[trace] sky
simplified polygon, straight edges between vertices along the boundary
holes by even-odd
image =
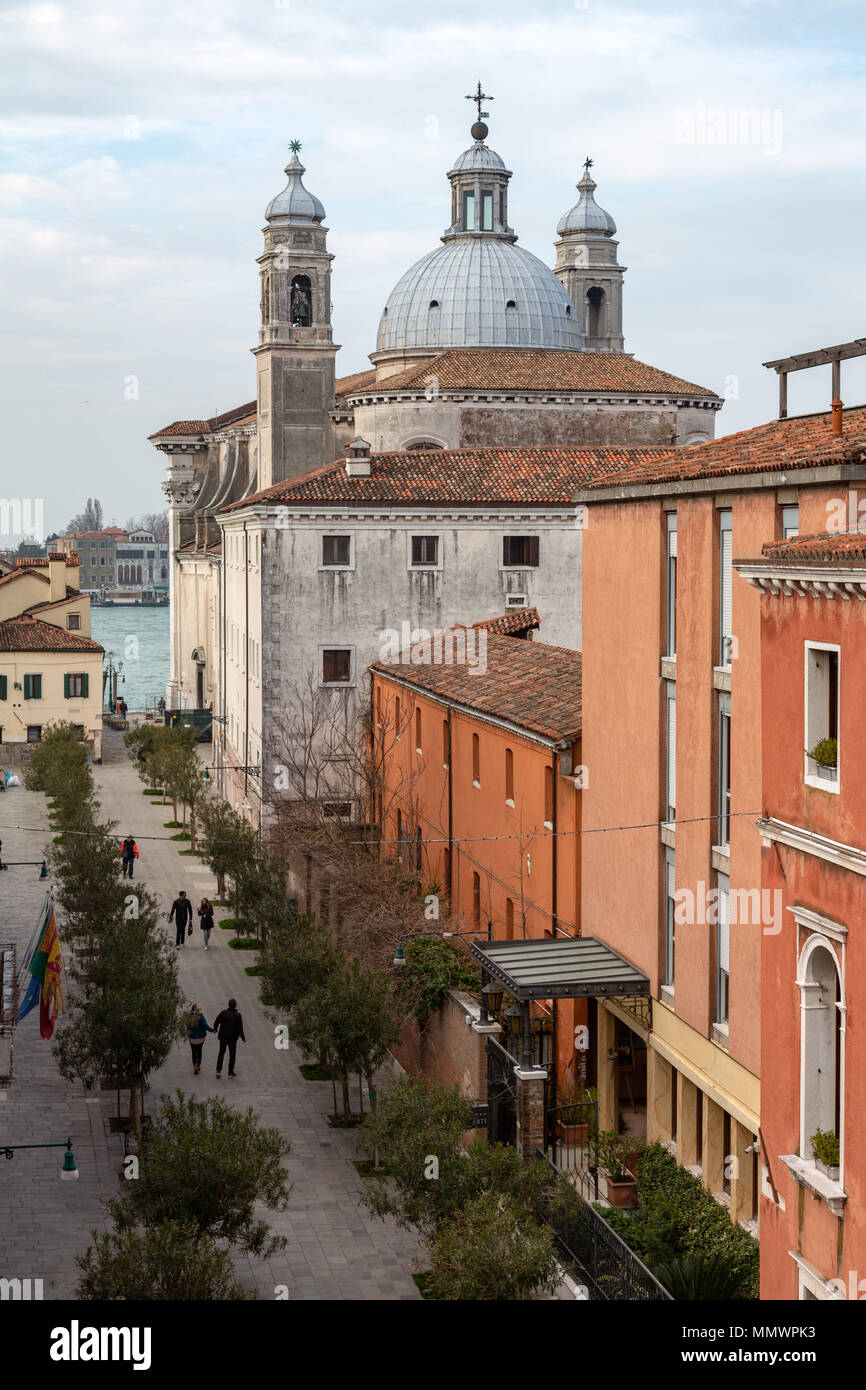
[[[773,0],[642,0],[473,0],[437,0],[436,6],[338,0],[89,0],[21,5],[0,0],[0,385],[4,440],[0,495],[42,505],[45,532],[57,530],[94,494],[102,500],[107,523],[161,507],[164,461],[146,437],[174,419],[205,417],[254,399],[262,214],[283,185],[290,138],[302,139],[306,186],[325,203],[333,263],[332,290],[338,376],[365,368],[387,293],[412,261],[434,248],[451,215],[446,170],[467,145],[474,108],[464,98],[480,80],[491,95],[488,142],[513,170],[508,211],[520,243],[553,265],[556,222],[574,202],[583,159],[592,156],[597,201],[615,216],[623,265],[626,351],[724,395],[717,433],[747,428],[777,414],[777,380],[761,361],[866,335],[866,261],[863,256],[866,11],[859,0],[828,0],[820,7]],[[830,367],[789,378],[789,413],[827,408]],[[866,402],[866,360],[842,365],[844,403]]]

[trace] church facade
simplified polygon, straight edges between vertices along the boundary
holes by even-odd
[[[575,648],[580,646],[581,511],[570,499],[580,485],[635,461],[710,440],[721,401],[716,393],[636,360],[624,350],[622,280],[613,218],[596,203],[587,160],[576,204],[559,220],[553,268],[519,245],[508,211],[511,171],[485,141],[489,131],[479,112],[470,144],[449,169],[448,224],[438,246],[401,275],[383,307],[369,369],[338,378],[331,322],[331,262],[323,204],[306,189],[296,141],[286,170],[287,186],[267,206],[260,269],[260,328],[255,348],[257,399],[215,418],[178,420],[150,437],[167,461],[166,493],[171,523],[171,668],[166,702],[172,707],[211,707],[219,716],[218,764],[264,767],[291,689],[308,682],[360,691],[367,666],[380,656],[383,630],[444,628],[528,603],[540,611],[540,639]],[[243,795],[251,806],[255,787],[243,773]]]

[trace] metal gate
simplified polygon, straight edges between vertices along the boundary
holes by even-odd
[[[517,1116],[516,1108],[517,1090],[514,1069],[517,1064],[516,1059],[492,1038],[488,1036],[487,1046],[488,1143],[492,1144],[501,1143],[514,1146],[516,1142]]]
[[[558,1172],[566,1174],[584,1198],[591,1201],[599,1199],[598,1170],[592,1147],[592,1136],[598,1129],[598,1102],[586,1102],[568,1103],[548,1108],[545,1113],[545,1152],[550,1162]]]

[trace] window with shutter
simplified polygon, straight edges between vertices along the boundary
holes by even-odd
[[[731,656],[732,616],[732,546],[731,511],[722,511],[720,517],[720,666],[730,666]]]
[[[671,657],[675,656],[676,650],[676,585],[677,563],[677,518],[675,513],[667,516],[667,631],[666,654]]]
[[[676,686],[674,682],[666,682],[666,820],[673,821],[676,817]]]
[[[7,677],[3,674],[0,678],[0,700],[7,700]]]
[[[727,875],[718,874],[717,879],[719,899],[718,904],[718,926],[717,949],[718,963],[717,972],[718,976],[717,991],[717,1022],[726,1022],[728,1018],[730,959],[730,910],[729,879]]]
[[[71,679],[69,674],[64,674],[64,698],[68,699],[70,698],[71,684]]]

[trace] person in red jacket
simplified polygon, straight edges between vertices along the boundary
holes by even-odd
[[[123,841],[120,848],[120,853],[122,861],[123,876],[132,879],[135,859],[140,856],[133,837],[130,833]]]

